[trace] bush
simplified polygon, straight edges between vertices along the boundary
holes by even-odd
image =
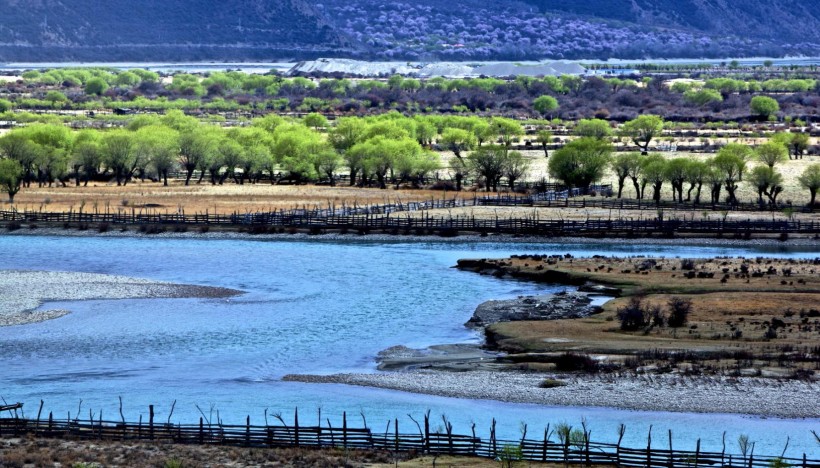
[[[556,369],[560,371],[571,372],[577,371],[592,372],[596,372],[598,369],[598,362],[588,356],[589,355],[570,353],[563,353],[557,357],[555,361]]]
[[[544,379],[539,385],[540,388],[546,388],[544,389],[555,388],[565,386],[568,384],[564,381],[555,379]]]
[[[669,315],[667,319],[667,323],[669,327],[677,328],[682,326],[687,323],[689,313],[691,312],[692,304],[691,300],[679,298],[680,297],[671,297],[668,303],[669,311]]]
[[[645,311],[642,305],[642,298],[638,297],[633,297],[627,305],[618,309],[616,313],[621,325],[621,329],[625,331],[633,331],[641,329],[645,327],[649,324]]]

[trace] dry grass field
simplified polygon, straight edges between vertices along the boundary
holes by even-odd
[[[517,276],[538,281],[579,283],[585,281],[611,285],[623,289],[623,296],[605,303],[603,312],[584,319],[498,323],[489,327],[488,334],[501,350],[517,353],[550,353],[579,352],[605,356],[610,360],[623,361],[633,356],[661,351],[658,360],[670,359],[672,352],[712,353],[713,357],[698,363],[718,369],[738,363],[726,361],[726,356],[742,353],[745,365],[773,375],[790,375],[797,370],[815,370],[816,362],[800,362],[793,353],[813,355],[815,361],[820,357],[820,265],[817,261],[726,258],[695,260],[690,264],[679,259],[613,258],[568,259],[522,257],[488,262],[481,269],[496,268]],[[641,297],[644,309],[659,306],[662,314],[669,315],[668,301],[673,297],[691,301],[691,311],[684,326],[676,327],[649,325],[634,331],[622,331],[617,312],[627,306],[634,297]],[[536,360],[527,368],[539,368]]]

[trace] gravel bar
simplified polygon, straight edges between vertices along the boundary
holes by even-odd
[[[217,298],[234,296],[242,292],[225,288],[179,284],[113,275],[73,272],[0,270],[0,326],[21,325],[57,318],[70,313],[65,310],[35,310],[47,301],[63,301],[101,299],[172,298],[190,297],[197,298]]]
[[[651,411],[714,413],[732,413],[785,418],[820,418],[820,383],[807,381],[733,377],[695,377],[675,375],[561,375],[512,372],[489,372],[483,371],[455,372],[415,371],[365,374],[307,375],[286,375],[282,380],[309,383],[331,383],[373,387],[417,393],[468,399],[480,399],[559,406],[588,406]],[[546,379],[561,380],[566,385],[543,389],[539,386]]]

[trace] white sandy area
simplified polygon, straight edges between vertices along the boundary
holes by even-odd
[[[599,376],[477,371],[457,372],[413,371],[370,374],[341,374],[326,376],[304,375],[287,375],[283,380],[313,383],[331,383],[373,387],[458,398],[479,399],[558,406],[590,406],[652,411],[719,413],[733,413],[792,418],[820,418],[820,383],[807,381],[736,377],[690,377],[677,375]],[[567,385],[553,388],[540,388],[539,384],[548,378],[563,380]],[[788,403],[784,404],[784,395],[788,395]]]
[[[104,299],[153,298],[186,297],[220,297],[237,293],[227,289],[185,285],[114,275],[72,272],[0,270],[0,326],[17,325],[32,323],[59,317],[70,312],[63,310],[50,310],[40,311],[34,310],[47,301],[56,301]]]

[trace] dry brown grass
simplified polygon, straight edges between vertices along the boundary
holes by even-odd
[[[613,285],[623,289],[624,296],[605,303],[603,312],[587,318],[566,320],[498,323],[488,328],[488,333],[500,348],[512,352],[545,353],[579,352],[605,355],[611,360],[624,360],[628,355],[657,350],[678,350],[731,353],[742,351],[755,356],[757,367],[780,373],[800,368],[813,369],[813,364],[796,364],[770,357],[795,351],[815,353],[820,334],[820,265],[813,261],[769,259],[706,259],[693,261],[693,269],[683,271],[681,259],[610,258],[570,259],[522,257],[489,262],[505,271],[531,279],[555,282],[560,274],[572,278]],[[667,304],[672,297],[690,300],[693,306],[688,322],[680,328],[654,326],[632,332],[622,331],[616,313],[635,296],[642,296],[644,305],[656,305],[668,310]],[[543,368],[536,363],[528,363],[523,359],[527,368]],[[725,364],[719,359],[710,364],[717,367]],[[684,274],[695,274],[694,278],[687,278]]]
[[[118,442],[33,438],[0,439],[0,467],[18,468],[56,466],[69,467],[84,463],[88,466],[123,467],[152,467],[181,466],[186,468],[201,467],[235,467],[258,466],[300,467],[361,467],[379,463],[387,464],[394,459],[388,452],[369,451],[317,450],[291,448],[283,449],[268,449],[189,445],[178,445],[142,442]]]

